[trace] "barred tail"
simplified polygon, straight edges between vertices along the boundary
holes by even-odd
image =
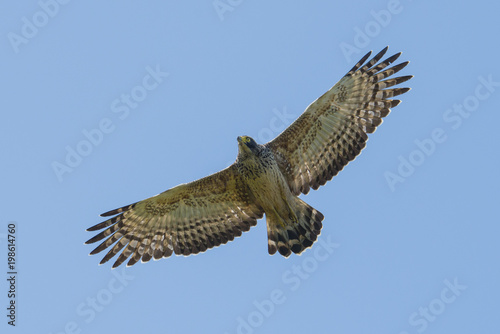
[[[321,231],[322,226],[323,214],[310,206],[299,198],[296,198],[295,203],[290,203],[293,213],[288,217],[280,217],[276,211],[270,213],[266,212],[266,217],[268,236],[268,250],[270,255],[275,254],[277,250],[283,256],[288,257],[291,253],[300,254],[307,248],[311,247],[316,240]]]

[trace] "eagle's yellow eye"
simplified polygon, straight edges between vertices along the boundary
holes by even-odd
[[[245,143],[246,143],[250,142],[250,138],[246,136],[243,136],[242,138],[242,142]]]

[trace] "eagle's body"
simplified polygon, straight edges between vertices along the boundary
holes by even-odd
[[[254,140],[248,136],[238,137],[239,151],[236,166],[244,182],[255,198],[255,202],[265,212],[268,229],[268,252],[273,255],[277,250],[284,256],[289,256],[291,252],[300,253],[314,242],[319,234],[322,226],[323,215],[309,206],[291,192],[285,177],[279,166],[272,150],[268,146],[256,144]]]
[[[261,145],[248,136],[238,137],[238,156],[236,162],[222,171],[193,182],[179,185],[151,198],[102,214],[113,217],[88,229],[92,231],[105,229],[86,242],[91,243],[106,239],[90,253],[97,253],[111,247],[100,263],[106,262],[121,251],[113,268],[130,258],[127,265],[132,265],[141,260],[145,262],[170,256],[174,253],[180,255],[195,254],[227,242],[247,231],[265,214],[268,234],[268,252],[273,255],[276,251],[287,257],[293,252],[299,254],[314,243],[322,228],[323,215],[297,197],[326,183],[356,157],[366,145],[367,133],[371,133],[400,101],[387,99],[407,92],[409,88],[388,88],[412,78],[408,76],[386,79],[406,66],[408,62],[386,68],[400,56],[400,52],[377,64],[388,48],[386,48],[363,66],[370,53],[364,57],[333,87],[310,105],[302,115],[282,133],[271,142]]]

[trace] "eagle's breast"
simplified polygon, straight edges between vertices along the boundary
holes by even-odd
[[[238,169],[242,177],[246,182],[248,187],[255,197],[259,205],[264,208],[270,205],[274,206],[281,203],[287,196],[290,192],[286,181],[276,161],[273,153],[269,148],[262,146],[261,150],[255,154],[251,154],[238,162]]]

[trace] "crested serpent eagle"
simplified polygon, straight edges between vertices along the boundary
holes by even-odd
[[[388,78],[404,68],[409,62],[405,62],[389,67],[399,57],[400,52],[380,62],[387,50],[387,46],[365,64],[371,53],[366,54],[342,79],[309,106],[300,117],[273,140],[265,144],[259,144],[249,136],[238,136],[238,156],[233,164],[221,171],[193,182],[179,185],[150,198],[101,214],[110,218],[88,229],[88,231],[103,230],[85,243],[90,244],[103,240],[90,254],[95,254],[110,248],[100,263],[104,263],[119,254],[113,265],[113,269],[128,259],[127,265],[171,256],[196,254],[232,240],[251,228],[265,213],[267,226],[269,254],[279,253],[287,258],[292,253],[299,254],[313,245],[320,233],[324,216],[297,196],[307,194],[311,188],[316,190],[330,180],[361,152],[368,138],[367,134],[374,132],[393,107],[401,102],[391,98],[407,92],[410,88],[389,88],[411,79],[412,75]]]

